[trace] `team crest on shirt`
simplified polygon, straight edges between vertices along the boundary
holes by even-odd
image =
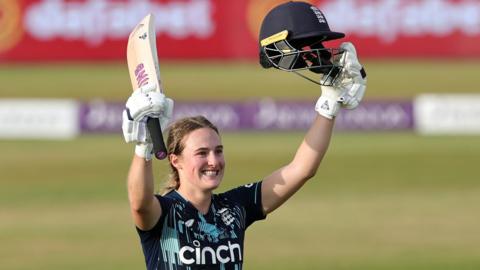
[[[221,218],[225,225],[229,226],[231,224],[235,221],[235,219],[233,215],[231,214],[229,209],[227,208],[223,208],[218,211],[219,215],[220,213]]]

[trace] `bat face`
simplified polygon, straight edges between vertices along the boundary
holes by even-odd
[[[137,89],[148,84],[156,84],[156,91],[162,92],[162,87],[160,77],[160,71],[158,61],[154,23],[154,18],[152,14],[148,14],[134,29],[129,36],[127,47],[127,61],[131,83],[133,90]],[[147,125],[148,129],[153,145],[153,152],[158,159],[164,159],[167,155],[167,151],[163,139],[160,123],[157,118],[147,118]]]
[[[150,83],[155,83],[157,86],[157,91],[162,91],[156,44],[156,39],[154,25],[154,15],[149,14],[136,26],[129,36],[127,48],[127,59],[130,77],[133,90]]]

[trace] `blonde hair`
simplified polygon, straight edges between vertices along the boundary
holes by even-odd
[[[202,116],[197,116],[193,117],[188,117],[180,119],[176,121],[170,126],[168,130],[167,145],[166,144],[168,155],[173,154],[177,155],[181,155],[185,147],[184,139],[187,135],[196,130],[202,128],[209,128],[213,130],[218,134],[219,134],[218,128],[213,124],[206,118]],[[165,194],[171,191],[179,188],[180,184],[180,180],[178,171],[172,164],[169,160],[171,171],[162,193]]]

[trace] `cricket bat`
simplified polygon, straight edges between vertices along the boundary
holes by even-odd
[[[159,91],[163,93],[163,89],[160,76],[160,72],[156,44],[156,37],[154,23],[154,18],[153,14],[149,14],[142,19],[129,35],[127,47],[127,61],[130,78],[133,90],[137,89],[148,84],[156,84],[156,91]],[[154,118],[148,118],[147,122],[147,126],[153,145],[153,150],[154,154],[157,159],[164,159],[167,155],[167,151],[164,142],[161,127],[158,119]]]

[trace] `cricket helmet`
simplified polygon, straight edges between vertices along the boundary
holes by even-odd
[[[281,4],[270,10],[263,20],[260,30],[259,36],[260,56],[260,63],[262,67],[267,68],[273,67],[281,70],[294,72],[299,75],[313,82],[318,83],[309,78],[304,76],[297,72],[301,70],[309,70],[315,73],[324,74],[338,73],[341,70],[332,63],[333,58],[343,53],[339,48],[325,48],[322,42],[346,37],[344,33],[331,31],[326,19],[322,12],[315,6],[305,2],[300,2],[292,1]]]

